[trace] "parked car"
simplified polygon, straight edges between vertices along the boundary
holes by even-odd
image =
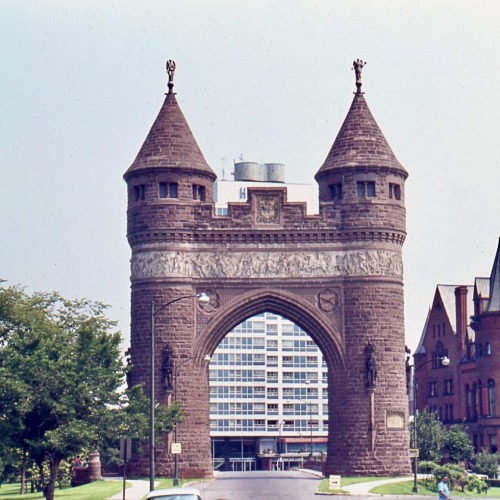
[[[201,494],[199,490],[195,488],[171,488],[167,489],[161,489],[151,492],[147,495],[146,499],[166,500],[201,500]]]

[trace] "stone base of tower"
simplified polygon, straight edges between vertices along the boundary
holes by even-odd
[[[214,477],[211,456],[209,452],[206,457],[202,456],[198,453],[196,459],[190,458],[191,454],[184,456],[179,456],[178,466],[180,479],[211,479]],[[144,447],[144,454],[140,454],[133,455],[127,466],[127,472],[129,476],[140,477],[149,477],[150,472],[149,451]],[[174,459],[172,455],[168,456],[164,454],[162,449],[159,449],[156,455],[155,466],[155,477],[168,477],[173,478],[175,473]]]
[[[401,447],[393,446],[395,447],[383,452],[379,451],[374,453],[361,453],[353,449],[345,454],[331,454],[327,456],[326,471],[326,475],[334,474],[338,475],[361,476],[398,476],[411,474],[411,465],[408,456],[407,450],[401,450]]]

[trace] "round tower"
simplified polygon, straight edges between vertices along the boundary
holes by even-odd
[[[349,440],[341,433],[335,433],[328,450],[329,462],[335,472],[343,474],[386,473],[391,474],[407,472],[409,468],[408,450],[408,405],[404,366],[404,302],[402,273],[391,273],[391,269],[402,269],[401,252],[406,233],[404,194],[404,184],[408,175],[395,156],[369,109],[362,90],[361,71],[365,63],[359,59],[353,63],[356,74],[356,91],[349,111],[325,161],[315,176],[319,186],[320,211],[325,220],[331,219],[338,228],[344,251],[364,253],[384,259],[390,255],[386,273],[378,276],[370,276],[370,268],[374,263],[368,258],[359,263],[369,271],[365,276],[345,276],[343,280],[344,326],[345,357],[348,369],[342,372],[329,374],[329,382],[336,397],[330,399],[329,415],[332,429],[345,429],[349,426],[358,431],[349,434]],[[366,379],[352,376],[356,372],[366,373]]]
[[[132,367],[129,379],[131,385],[144,384],[145,393],[150,394],[150,374],[153,301],[156,305],[154,347],[154,399],[161,404],[170,404],[173,396],[171,388],[165,387],[164,364],[172,360],[186,369],[193,356],[192,347],[197,323],[195,294],[200,292],[189,276],[178,279],[168,279],[168,275],[184,268],[188,264],[181,254],[192,241],[192,236],[201,220],[208,219],[213,211],[213,186],[216,176],[207,163],[178,104],[173,88],[175,62],[167,61],[167,71],[169,76],[168,89],[164,102],[137,156],[124,175],[128,190],[127,237],[132,250],[131,267],[131,346],[130,350]],[[162,477],[173,473],[173,458],[167,444],[156,448],[156,473]],[[146,475],[149,469],[147,446],[144,455],[134,456],[132,464],[133,473]],[[195,399],[209,392],[206,374],[200,374],[199,382],[194,381],[190,392]],[[198,465],[201,478],[212,468],[210,456],[200,459]],[[200,436],[192,435],[210,447],[208,428],[200,427]],[[159,254],[168,250],[179,257],[168,262]],[[196,477],[197,471],[195,466],[192,472]],[[175,302],[165,308],[168,302]]]

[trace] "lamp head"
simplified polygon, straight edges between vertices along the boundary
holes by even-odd
[[[199,305],[202,306],[207,306],[210,302],[210,297],[204,292],[197,294],[197,300]]]
[[[444,356],[441,360],[441,364],[446,367],[447,366],[450,364],[450,359],[446,356]]]
[[[204,359],[202,360],[207,362],[211,360],[211,356],[207,354],[208,355],[206,355],[202,358]]]

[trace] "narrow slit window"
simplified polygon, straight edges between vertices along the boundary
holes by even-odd
[[[375,189],[375,182],[373,181],[358,181],[357,184],[357,194],[359,198],[374,197],[376,196]]]
[[[135,198],[136,201],[144,200],[145,198],[145,185],[141,184],[143,185],[138,185],[134,186],[134,190]]]
[[[176,198],[178,197],[177,190],[177,183],[160,183],[159,186],[159,194],[160,198]]]
[[[330,190],[330,194],[331,200],[336,201],[341,200],[342,198],[342,184],[340,183],[336,183],[329,186]]]
[[[206,191],[204,186],[193,184],[193,198],[194,200],[198,200],[204,202],[206,199]]]
[[[389,197],[393,199],[400,200],[401,198],[401,189],[400,185],[391,183],[389,185]]]

